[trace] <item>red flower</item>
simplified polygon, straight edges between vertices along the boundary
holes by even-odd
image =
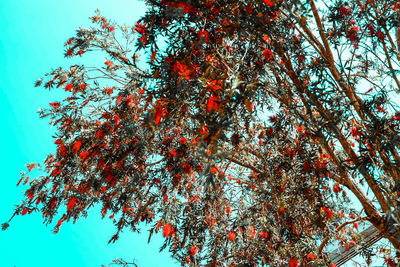
[[[28,211],[28,208],[24,208],[21,214],[21,215],[25,215]]]
[[[251,238],[255,239],[256,237],[256,233],[255,228],[253,225],[249,227],[249,230]]]
[[[105,179],[108,183],[110,187],[114,187],[116,185],[117,181],[116,177],[112,175],[109,174]]]
[[[158,125],[160,123],[161,119],[161,118],[166,116],[166,110],[163,108],[159,106],[158,105],[155,109],[155,124]]]
[[[111,32],[113,32],[115,29],[115,27],[113,26],[111,26],[107,29]]]
[[[384,108],[379,104],[378,103],[376,107],[378,111],[379,112],[386,113],[386,109]]]
[[[270,0],[263,0],[264,4],[265,4],[270,7],[274,6],[276,4]]]
[[[294,259],[290,259],[289,263],[289,267],[297,267],[298,265],[298,261],[295,257]]]
[[[339,14],[342,15],[350,15],[352,11],[351,10],[350,8],[346,8],[342,6],[339,8]]]
[[[315,256],[313,253],[309,253],[308,255],[307,253],[307,259],[310,260],[315,260],[316,257]]]
[[[141,24],[138,22],[135,28],[135,29],[139,34],[143,34],[147,32],[147,29],[145,24]]]
[[[378,31],[376,34],[377,37],[379,41],[383,42],[385,38],[385,34],[381,31]]]
[[[203,29],[201,30],[197,33],[197,36],[199,40],[200,40],[204,39],[206,43],[209,43],[209,35],[208,31],[207,31]]]
[[[207,83],[207,88],[211,90],[214,93],[218,92],[217,91],[222,89],[222,84],[221,80],[214,80],[212,81]]]
[[[157,50],[153,50],[152,48],[152,54],[150,58],[151,63],[152,62],[157,61],[158,63],[158,60],[156,58],[157,54]],[[141,88],[141,95],[143,90],[143,94],[144,92],[143,88],[142,90]]]
[[[49,102],[50,106],[54,108],[55,109],[57,109],[62,105],[58,102],[50,102],[50,104]]]
[[[287,154],[291,159],[295,156],[296,152],[296,151],[289,148],[288,147],[286,151],[287,153]]]
[[[79,155],[80,159],[83,161],[88,157],[90,153],[87,151],[82,151]]]
[[[191,256],[195,256],[198,252],[198,247],[197,246],[193,246],[190,250],[190,254]]]
[[[174,71],[178,72],[179,76],[183,77],[184,79],[189,80],[192,72],[188,67],[186,64],[181,63],[178,61],[174,64],[173,69]]]
[[[360,132],[359,134],[358,130],[356,126],[352,126],[351,129],[351,135],[354,137],[356,137],[360,135]]]
[[[267,232],[260,232],[259,234],[259,238],[262,239],[268,239],[269,236]]]
[[[275,122],[278,120],[277,116],[274,115],[269,117],[270,122],[274,123]]]
[[[72,210],[75,206],[77,200],[76,197],[72,197],[69,201],[67,205],[67,210],[68,212]]]
[[[83,83],[82,84],[81,83],[79,87],[81,88],[79,89],[85,90],[87,88],[87,84]]]
[[[139,41],[140,42],[144,44],[148,44],[149,43],[147,35],[143,35],[138,39]]]
[[[187,140],[183,137],[179,139],[181,140],[179,142],[183,145],[187,143]]]
[[[369,30],[368,34],[371,36],[375,35],[375,28],[373,24],[368,24],[367,27],[368,31]]]
[[[230,206],[226,206],[225,209],[225,211],[228,215],[231,214],[232,210]]]
[[[236,238],[236,234],[234,232],[230,232],[228,235],[228,239],[232,242],[234,242]]]
[[[112,68],[114,64],[113,62],[107,59],[104,63],[107,67]]]
[[[212,112],[210,111],[215,110],[215,112],[218,108],[218,104],[220,101],[218,97],[216,96],[212,96],[208,99],[206,107],[207,112]]]
[[[171,236],[172,236],[173,232],[174,234],[174,229],[171,225],[167,223],[167,224],[164,225],[163,230],[163,236],[167,238]]]
[[[73,88],[73,84],[70,83],[66,85],[64,89],[67,91],[71,91]]]
[[[79,150],[82,144],[82,142],[80,141],[76,141],[74,144],[72,149],[73,153],[74,153],[76,154]]]
[[[341,190],[341,189],[338,183],[337,183],[333,186],[333,190],[335,193],[339,193]]]
[[[62,170],[56,167],[55,167],[50,175],[50,176],[54,177],[60,174]]]
[[[60,219],[57,224],[56,226],[57,228],[61,226],[63,222],[63,221],[64,220]]]
[[[37,163],[32,163],[28,165],[28,171],[32,171],[34,168],[36,164]]]
[[[52,198],[50,202],[50,206],[49,204],[51,210],[55,208],[54,207],[56,206],[57,199],[56,198]]]
[[[322,207],[322,210],[325,211],[326,215],[325,215],[327,219],[329,219],[333,217],[334,215],[334,213],[333,212],[329,210],[330,209],[326,207]]]
[[[272,59],[274,55],[272,51],[269,49],[264,49],[263,51],[263,55],[268,61]]]

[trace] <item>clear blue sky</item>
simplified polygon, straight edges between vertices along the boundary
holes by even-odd
[[[122,24],[132,25],[144,11],[144,3],[135,0],[2,0],[0,6],[0,27],[1,31],[0,48],[0,110],[3,122],[1,126],[0,136],[1,158],[0,165],[1,169],[0,222],[6,221],[13,212],[14,205],[20,201],[24,187],[16,187],[20,171],[25,169],[24,165],[28,162],[41,162],[49,152],[54,152],[52,130],[46,120],[40,120],[37,114],[38,107],[44,107],[57,96],[41,88],[33,88],[34,81],[53,68],[75,62],[63,58],[64,49],[63,45],[68,38],[74,35],[76,27],[90,25],[88,17],[93,15],[95,9],[99,8],[105,16]],[[100,214],[93,209],[91,215],[86,219],[82,219],[75,224],[65,223],[57,235],[52,233],[52,227],[44,227],[40,214],[34,214],[16,217],[7,231],[0,232],[0,266],[5,267],[13,266],[22,267],[99,266],[110,263],[114,258],[135,259],[140,267],[147,266],[179,266],[169,257],[168,252],[158,253],[163,238],[159,235],[153,238],[151,243],[147,245],[147,231],[143,231],[141,235],[125,232],[117,243],[108,245],[107,242],[114,232],[114,227],[109,220],[100,220]]]

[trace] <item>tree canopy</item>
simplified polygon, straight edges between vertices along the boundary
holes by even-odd
[[[316,1],[312,0],[147,0],[147,13],[133,26],[119,25],[97,13],[92,17],[93,27],[77,29],[77,34],[66,42],[65,58],[84,56],[95,51],[102,53],[105,63],[97,66],[72,65],[68,68],[56,68],[36,82],[36,86],[65,91],[65,100],[51,102],[49,108],[40,111],[40,116],[49,118],[56,131],[57,151],[49,155],[43,164],[30,163],[19,183],[29,184],[24,201],[16,208],[14,215],[41,212],[46,224],[53,224],[57,233],[63,223],[85,217],[92,206],[100,205],[103,217],[114,221],[116,232],[109,241],[114,243],[124,229],[139,230],[143,222],[151,226],[149,237],[160,232],[165,238],[163,248],[168,248],[172,256],[182,264],[215,266],[224,265],[240,266],[279,265],[302,266],[311,263],[335,266],[327,256],[327,247],[332,244],[349,247],[357,243],[359,224],[373,224],[396,250],[400,249],[399,209],[400,183],[400,109],[398,105],[400,49],[400,2],[389,0]],[[385,250],[381,255],[389,266],[396,266],[396,255]]]

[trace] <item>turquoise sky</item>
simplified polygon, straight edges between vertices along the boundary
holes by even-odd
[[[15,187],[26,162],[41,162],[49,152],[55,151],[52,136],[52,130],[46,120],[40,120],[37,113],[38,108],[47,106],[57,96],[52,92],[50,93],[42,88],[33,88],[34,81],[53,68],[64,65],[75,63],[75,59],[69,60],[63,58],[64,49],[63,45],[68,38],[74,35],[75,29],[81,26],[91,26],[88,17],[93,15],[95,9],[99,8],[103,15],[122,24],[132,25],[144,12],[144,3],[132,0],[2,0],[0,6],[0,109],[3,121],[0,133],[1,165],[0,223],[6,221],[12,213],[14,206],[23,198],[22,191],[28,187]],[[159,253],[158,251],[163,239],[160,235],[152,238],[152,242],[147,244],[147,232],[143,230],[142,235],[125,232],[117,243],[108,245],[107,242],[114,232],[114,227],[109,220],[100,220],[100,214],[93,209],[91,215],[86,219],[82,219],[75,224],[65,223],[58,234],[52,234],[52,227],[44,227],[40,214],[34,214],[16,217],[7,231],[0,232],[0,265],[6,267],[11,266],[26,267],[99,266],[110,263],[114,258],[135,259],[139,266],[179,266],[169,256],[167,252]]]

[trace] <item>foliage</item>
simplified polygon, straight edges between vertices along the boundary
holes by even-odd
[[[147,0],[148,11],[133,27],[121,26],[109,21],[98,12],[91,18],[95,26],[89,29],[81,28],[66,43],[66,57],[82,56],[93,51],[103,52],[106,57],[104,66],[73,65],[68,69],[56,68],[35,84],[49,89],[62,88],[69,95],[62,102],[50,102],[50,107],[40,112],[41,117],[48,117],[56,128],[57,152],[49,155],[43,164],[28,164],[28,171],[20,180],[30,184],[24,202],[16,208],[15,215],[41,211],[47,224],[57,218],[56,233],[63,223],[86,215],[90,207],[101,204],[103,216],[112,220],[118,230],[109,241],[114,243],[126,227],[138,232],[141,221],[151,225],[150,237],[161,230],[172,256],[183,264],[214,266],[224,264],[244,266],[320,263],[331,264],[325,250],[329,243],[349,247],[357,243],[358,223],[368,222],[378,228],[396,249],[400,249],[400,230],[395,222],[399,219],[400,163],[399,108],[397,102],[400,86],[398,78],[400,54],[399,11],[400,3],[392,0],[375,1],[371,0],[328,1],[298,0],[190,0]],[[386,262],[395,266],[396,258],[384,255]],[[41,174],[29,181],[29,173],[34,170]]]

